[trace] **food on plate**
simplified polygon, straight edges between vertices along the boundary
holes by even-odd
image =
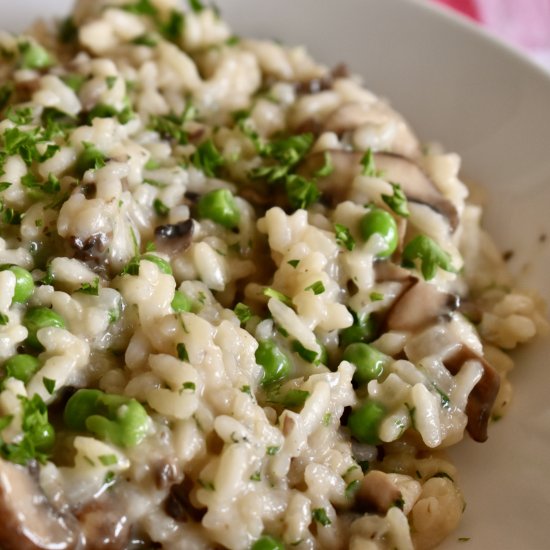
[[[504,414],[512,396],[507,374],[514,364],[505,351],[530,340],[546,328],[543,305],[536,294],[515,289],[496,248],[480,226],[482,207],[468,202],[468,190],[459,178],[460,158],[435,146],[423,146],[405,120],[342,65],[331,70],[315,62],[303,48],[234,35],[217,11],[193,0],[184,12],[175,0],[81,0],[63,22],[38,22],[24,35],[0,32],[0,496],[0,546],[5,549],[149,548],[190,549],[434,548],[459,524],[465,502],[445,449],[468,437],[485,442],[490,422]]]

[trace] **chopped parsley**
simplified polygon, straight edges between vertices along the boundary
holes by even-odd
[[[327,514],[326,510],[323,508],[317,508],[312,510],[312,519],[323,526],[327,526],[332,524],[330,523],[332,523]]]
[[[380,301],[384,299],[384,295],[382,293],[376,292],[371,292],[369,295],[370,300],[373,302]]]
[[[334,227],[336,240],[340,245],[344,246],[347,250],[351,251],[355,248],[355,244],[356,244],[354,239],[351,235],[349,228],[341,224],[334,224]]]
[[[186,390],[190,390],[191,392],[195,392],[196,388],[196,384],[192,382],[188,381],[189,382],[184,382],[182,385],[182,391]]]
[[[369,147],[365,153],[360,162],[362,166],[362,175],[372,177],[380,177],[381,173],[380,171],[376,169],[374,160],[374,156],[372,151]]]
[[[136,0],[135,2],[126,4],[120,7],[124,10],[138,15],[156,16],[158,12],[156,7],[152,4],[151,0]]]
[[[351,499],[355,498],[355,494],[357,491],[359,487],[360,481],[357,479],[352,481],[346,486],[345,490],[345,494],[346,498]]]
[[[9,317],[7,314],[1,313],[0,314],[0,325],[7,325],[9,322]]]
[[[421,271],[425,280],[430,280],[434,278],[438,267],[449,272],[455,273],[458,271],[453,267],[450,255],[439,247],[432,239],[424,235],[419,235],[413,239],[406,245],[402,255],[402,266],[408,268],[415,268],[414,260],[420,259],[421,265]]]
[[[189,361],[189,358],[188,353],[186,347],[184,343],[178,343],[176,347],[177,351],[178,358],[182,361]]]
[[[85,294],[94,296],[98,296],[99,294],[99,277],[96,277],[91,284],[86,282],[82,284],[80,288],[77,292],[79,292]]]
[[[52,379],[45,377],[43,377],[43,384],[48,393],[51,395],[55,392],[56,381]]]
[[[256,481],[257,482],[261,481],[261,473],[259,470],[252,474],[249,479],[252,481]]]
[[[402,217],[409,217],[410,214],[407,203],[407,198],[402,189],[400,184],[395,183],[391,183],[393,190],[393,194],[391,195],[382,194],[382,198],[385,203],[398,215]]]
[[[184,26],[184,16],[180,11],[172,9],[170,12],[167,22],[158,23],[159,31],[164,38],[172,42],[177,42],[182,35]]]
[[[279,446],[268,446],[266,449],[266,454],[270,456],[274,456],[275,455],[279,452],[280,448]]]
[[[287,261],[289,262],[286,263],[294,268],[296,268],[300,262],[300,260],[296,259],[295,259]]]
[[[84,148],[77,159],[75,167],[77,173],[79,177],[82,177],[87,170],[96,170],[104,166],[105,166],[106,158],[104,154],[92,143],[88,142],[83,142]]]
[[[289,307],[292,307],[292,301],[290,297],[272,288],[268,287],[264,289],[263,293],[266,297],[271,298],[277,299]]]
[[[235,315],[237,316],[241,324],[246,323],[252,316],[252,312],[249,307],[245,303],[240,302],[235,306],[234,311]]]
[[[210,138],[199,145],[191,157],[191,162],[195,167],[203,172],[206,176],[211,178],[216,177],[220,168],[224,165],[225,160],[216,147],[211,138]]]
[[[314,177],[319,178],[326,177],[333,173],[334,169],[334,165],[333,165],[330,153],[326,150],[324,153],[324,161],[323,166],[314,173]]]
[[[164,204],[160,199],[156,198],[153,202],[153,208],[158,216],[160,217],[164,217],[168,215],[170,208]]]
[[[176,115],[172,113],[167,115],[158,115],[152,116],[149,120],[149,128],[158,133],[161,139],[170,140],[178,144],[183,145],[188,144],[188,135],[183,126],[186,122],[192,118],[192,110],[186,108],[181,115]]]
[[[316,296],[325,292],[325,288],[323,283],[319,280],[304,289],[306,291],[311,290]]]
[[[201,0],[188,0],[189,6],[191,10],[195,13],[199,13],[203,11],[205,7]]]
[[[244,385],[240,388],[241,392],[242,392],[247,394],[252,397],[252,393],[250,385]]]
[[[301,358],[310,363],[315,363],[318,359],[318,354],[316,351],[305,348],[302,343],[295,339],[292,343],[292,350],[298,354]]]
[[[315,182],[294,174],[287,177],[285,184],[286,193],[291,207],[295,209],[306,209],[320,199],[321,194]]]
[[[53,444],[55,437],[54,429],[48,420],[48,410],[43,400],[38,394],[34,394],[32,398],[28,398],[23,396],[18,396],[22,405],[22,438],[16,443],[7,443],[2,441],[0,445],[0,453],[2,457],[10,461],[18,464],[25,465],[34,458],[43,464],[47,458],[47,452]],[[4,428],[11,422],[12,418],[8,416],[0,418],[0,422]]]

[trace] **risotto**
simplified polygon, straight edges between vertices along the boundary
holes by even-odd
[[[468,190],[459,177],[460,158],[435,146],[422,146],[405,120],[342,65],[331,70],[315,62],[303,48],[235,36],[217,11],[192,0],[184,13],[176,0],[81,0],[62,23],[37,23],[23,36],[0,31],[0,509],[1,549],[207,549],[424,549],[436,547],[459,523],[465,503],[445,450],[466,436],[483,442],[490,422],[504,414],[512,396],[507,374],[514,364],[505,351],[530,340],[545,328],[544,307],[535,294],[514,290],[499,253],[480,226],[481,207],[468,202]]]

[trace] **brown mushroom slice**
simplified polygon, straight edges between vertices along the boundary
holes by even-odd
[[[480,362],[483,367],[483,374],[481,378],[470,393],[466,408],[466,414],[468,418],[467,427],[467,431],[474,440],[478,442],[483,442],[487,440],[487,428],[493,406],[500,388],[500,377],[496,370],[482,357],[481,357],[468,347],[464,345],[459,348],[450,356],[445,358],[444,363],[446,368],[454,375],[457,373],[465,362],[472,359]]]
[[[352,131],[368,123],[379,125],[392,121],[398,126],[390,148],[391,152],[413,158],[420,154],[420,146],[418,140],[402,116],[381,100],[373,103],[348,102],[342,105],[333,112],[324,123],[324,130],[333,132],[339,135],[347,131]]]
[[[2,525],[0,529],[0,549],[5,550],[71,550],[79,547],[81,538],[70,518],[62,515],[52,506],[27,468],[0,459],[0,511],[2,515]]]
[[[167,224],[155,227],[155,243],[159,251],[171,254],[186,250],[191,245],[194,232],[194,223],[192,219],[188,219],[174,224]]]
[[[416,279],[414,283],[399,296],[390,309],[385,320],[385,325],[387,330],[416,332],[437,322],[441,317],[455,310],[458,306],[458,298],[454,295],[440,291],[435,285]]]
[[[383,515],[393,506],[399,505],[402,501],[402,494],[398,487],[394,484],[389,475],[381,471],[374,470],[367,473],[361,481],[356,494],[356,506],[360,511],[369,512],[373,511]]]
[[[458,224],[458,213],[455,207],[449,200],[445,198],[426,174],[415,163],[408,159],[398,155],[386,153],[375,153],[374,158],[376,169],[383,171],[383,178],[388,181],[400,184],[409,201],[425,204],[446,217],[449,221],[452,230],[454,231]]]
[[[128,546],[130,538],[130,528],[128,523],[128,519],[123,512],[117,510],[116,501],[108,494],[98,499],[91,501],[78,511],[76,515],[81,525],[84,536],[86,541],[85,546],[86,550],[125,550]]]
[[[458,212],[452,203],[442,195],[435,185],[423,171],[412,161],[402,156],[386,153],[375,153],[374,158],[376,169],[383,171],[383,178],[388,181],[400,184],[409,201],[421,203],[427,205],[447,218],[453,232],[458,224]],[[344,200],[348,197],[353,180],[361,171],[361,161],[363,154],[359,152],[336,150],[328,150],[334,170],[327,176],[318,179],[318,186],[324,196],[328,198],[331,204],[335,205]],[[306,177],[311,177],[325,165],[325,152],[318,152],[310,155],[302,162],[299,172]]]

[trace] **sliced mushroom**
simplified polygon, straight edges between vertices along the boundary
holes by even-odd
[[[191,518],[193,521],[200,522],[206,513],[205,509],[196,508],[191,501],[190,497],[190,493],[193,488],[193,480],[186,476],[182,482],[171,486],[169,494],[164,503],[164,508],[167,515],[178,521],[184,522]]]
[[[454,231],[458,224],[458,213],[455,207],[449,200],[445,198],[426,174],[422,171],[418,165],[406,158],[398,155],[386,153],[378,153],[374,155],[376,168],[384,173],[384,179],[400,184],[409,201],[425,204],[446,217],[449,221],[452,230]]]
[[[97,233],[92,235],[85,240],[75,236],[69,237],[69,242],[70,246],[73,250],[73,257],[82,261],[96,273],[100,275],[104,275],[107,269],[109,261],[107,251],[107,245],[108,237],[103,233]]]
[[[377,101],[373,103],[347,102],[337,108],[325,121],[323,129],[340,135],[347,131],[353,131],[367,124],[380,125],[391,123],[395,124],[395,133],[391,142],[390,151],[407,157],[416,158],[420,153],[420,146],[417,138],[401,115],[396,112],[383,101]]]
[[[483,367],[483,374],[481,378],[469,395],[466,409],[466,413],[468,418],[467,431],[474,440],[478,442],[484,442],[487,438],[487,428],[493,406],[497,396],[500,386],[500,377],[496,370],[482,357],[481,357],[468,347],[463,345],[449,357],[445,358],[444,363],[446,367],[453,375],[457,373],[465,362],[472,359],[480,362]]]
[[[393,506],[399,505],[402,501],[402,494],[398,487],[394,484],[389,475],[380,471],[374,470],[367,473],[361,481],[356,494],[356,505],[359,510],[365,512],[376,512],[380,514],[384,514]]]
[[[423,171],[412,161],[402,156],[386,153],[376,153],[373,158],[377,169],[382,171],[385,180],[400,184],[409,201],[421,203],[427,205],[447,218],[452,230],[455,230],[458,224],[458,212],[452,203],[442,195],[435,185]],[[320,190],[330,201],[334,205],[345,200],[348,196],[354,177],[360,173],[363,154],[359,152],[336,150],[329,150],[333,167],[332,173],[325,177],[319,179],[318,184]],[[311,176],[323,166],[325,161],[324,152],[318,152],[306,157],[300,168],[300,172],[306,176]]]
[[[194,232],[194,223],[192,219],[187,219],[187,220],[174,224],[168,224],[159,226],[155,228],[155,242],[159,251],[173,254],[187,249],[191,245]]]
[[[295,87],[298,94],[314,94],[322,91],[331,89],[334,81],[339,78],[349,78],[349,70],[345,64],[341,63],[336,66],[327,74],[321,77],[313,78],[309,80],[295,83]]]
[[[74,519],[60,514],[51,504],[41,490],[37,482],[31,475],[28,468],[0,459],[0,512],[2,516],[2,526],[0,526],[0,549],[5,550],[71,550],[79,547],[81,539]]]
[[[417,278],[396,300],[388,312],[385,322],[387,330],[416,332],[438,321],[441,317],[455,310],[458,306],[458,298],[454,295],[442,292],[434,285],[425,282]]]
[[[85,550],[125,550],[128,546],[130,535],[130,531],[128,519],[123,512],[117,509],[114,499],[108,495],[96,500],[94,500],[81,509],[76,515],[81,525],[84,536],[86,541],[85,546]]]

